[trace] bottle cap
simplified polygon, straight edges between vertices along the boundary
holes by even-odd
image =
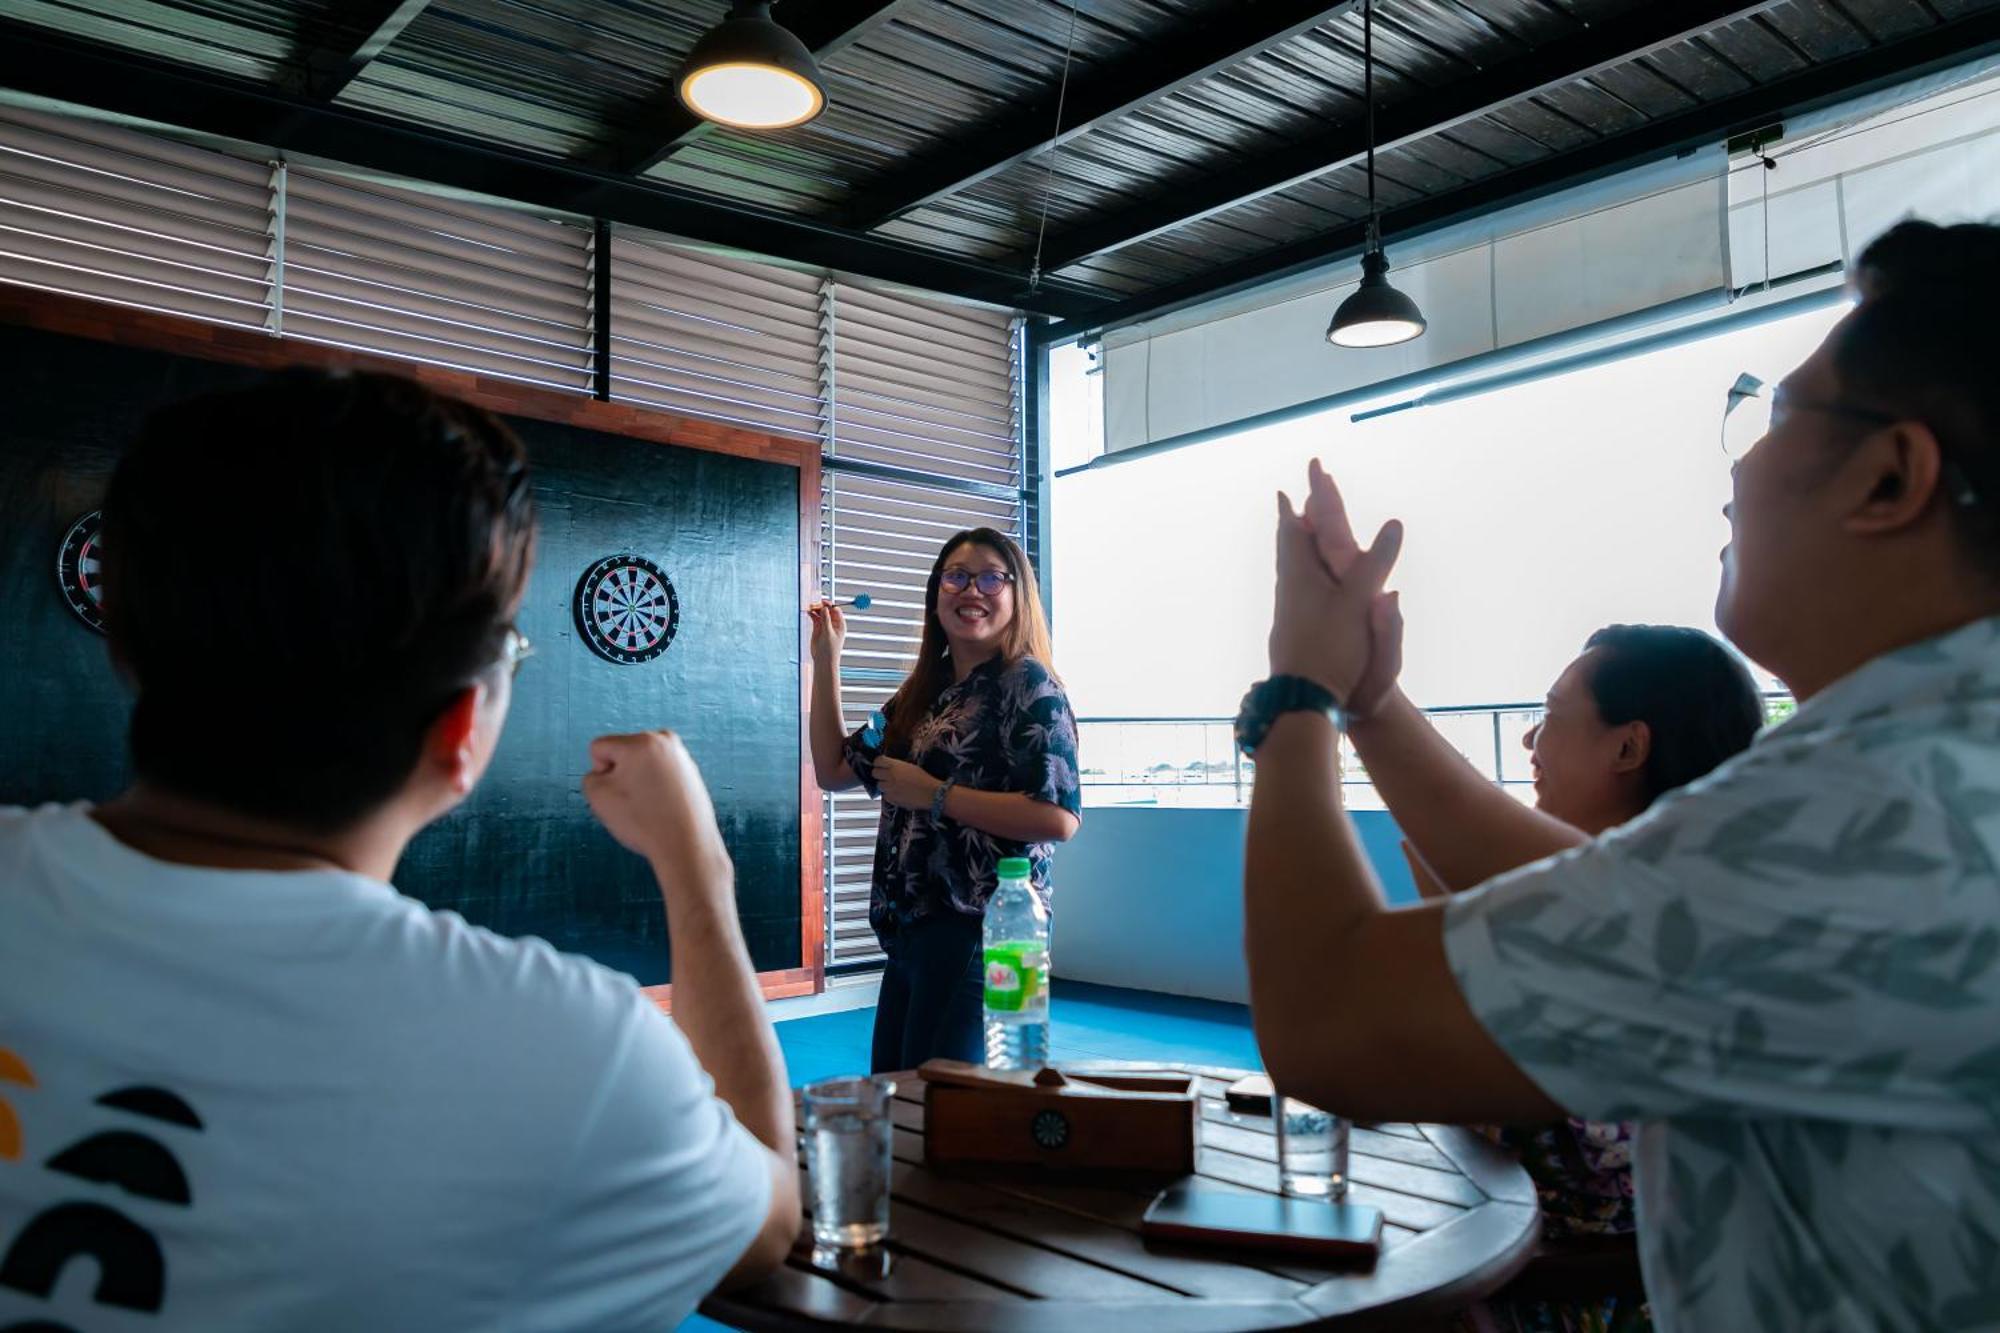
[[[1026,879],[1031,877],[1031,864],[1028,858],[1016,857],[999,859],[997,870],[999,877],[1006,878]]]

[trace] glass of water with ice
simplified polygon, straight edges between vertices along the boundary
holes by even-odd
[[[1295,1098],[1276,1099],[1281,1109],[1275,1117],[1282,1194],[1337,1202],[1347,1193],[1350,1122]]]
[[[890,1110],[895,1081],[877,1076],[831,1079],[807,1085],[802,1092],[813,1233],[816,1248],[861,1249],[878,1246],[889,1234],[891,1150],[893,1123]]]

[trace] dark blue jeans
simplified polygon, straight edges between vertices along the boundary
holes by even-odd
[[[902,930],[895,941],[895,951],[883,973],[874,1026],[871,1062],[873,1073],[913,1070],[934,1056],[983,1064],[983,982],[982,919],[951,912],[922,919]]]

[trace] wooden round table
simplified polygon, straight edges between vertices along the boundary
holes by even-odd
[[[941,1175],[923,1166],[924,1085],[915,1075],[897,1076],[889,1273],[815,1269],[808,1230],[785,1268],[753,1288],[708,1300],[700,1308],[712,1318],[749,1330],[827,1329],[850,1325],[960,1333],[1110,1333],[1129,1329],[1149,1333],[1342,1327],[1394,1327],[1434,1320],[1501,1287],[1526,1263],[1538,1239],[1538,1213],[1531,1181],[1510,1156],[1464,1128],[1398,1124],[1353,1129],[1349,1201],[1377,1206],[1385,1216],[1383,1252],[1372,1269],[1325,1266],[1247,1251],[1168,1245],[1140,1237],[1140,1217],[1160,1186],[1067,1182],[1059,1177]],[[1236,1114],[1224,1102],[1224,1090],[1242,1071],[1154,1063],[1199,1074],[1201,1099],[1197,1173],[1207,1185],[1276,1192],[1275,1142],[1269,1117]]]

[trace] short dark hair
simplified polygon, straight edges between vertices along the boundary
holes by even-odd
[[[1603,722],[1615,726],[1643,720],[1650,731],[1650,750],[1644,774],[1647,803],[1704,775],[1748,746],[1764,722],[1763,702],[1752,676],[1741,660],[1710,635],[1687,627],[1616,624],[1595,631],[1586,642],[1585,651],[1598,653],[1587,682]]]
[[[1862,406],[1906,414],[1927,424],[1975,497],[1969,505],[1946,498],[1958,530],[1979,567],[2000,578],[2000,323],[2000,226],[1970,223],[1947,226],[1908,220],[1890,229],[1862,251],[1853,282],[1862,302],[1846,322],[1835,352],[1835,369],[1844,390]]]
[[[105,616],[112,654],[137,689],[128,738],[137,775],[165,789],[306,830],[346,829],[395,794],[415,768],[425,732],[457,692],[495,662],[531,567],[535,521],[523,446],[496,417],[404,379],[382,374],[287,370],[247,388],[195,398],[152,413],[116,469],[103,507]]]

